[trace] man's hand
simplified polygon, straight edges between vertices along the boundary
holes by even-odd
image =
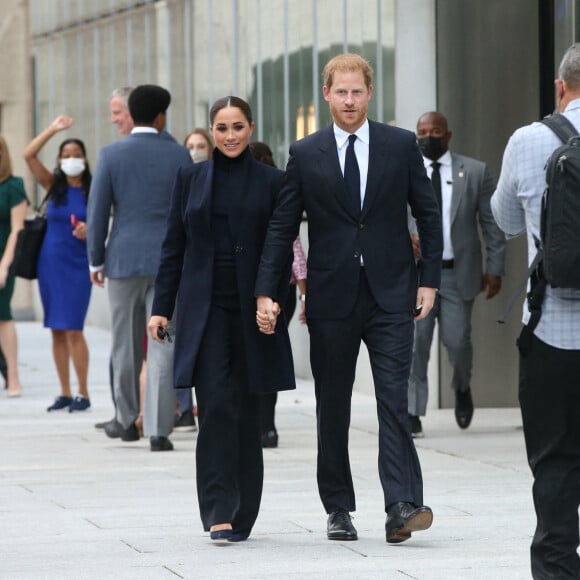
[[[421,312],[416,316],[415,315],[414,320],[420,320],[426,317],[429,313],[433,307],[436,295],[436,289],[427,287],[418,287],[416,307],[422,306]]]
[[[482,291],[485,291],[487,289],[486,299],[490,299],[497,295],[501,289],[502,281],[501,277],[499,276],[488,274],[487,273],[482,276]]]
[[[91,282],[95,285],[100,287],[104,287],[105,280],[105,276],[104,269],[99,270],[94,272],[90,272],[90,274]]]
[[[256,322],[261,333],[268,334],[274,334],[277,318],[280,313],[280,309],[279,304],[275,302],[269,297],[263,296],[259,296],[257,299],[257,303]]]

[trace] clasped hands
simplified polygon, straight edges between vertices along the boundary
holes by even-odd
[[[257,299],[256,321],[260,332],[269,335],[274,334],[277,319],[281,312],[281,309],[278,303],[273,301],[270,297],[260,296]]]

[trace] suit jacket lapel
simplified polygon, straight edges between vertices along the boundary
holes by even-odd
[[[450,223],[452,224],[457,214],[458,209],[466,188],[467,177],[465,168],[462,162],[456,158],[452,153],[452,180],[453,178],[451,203],[450,214]]]
[[[380,187],[386,169],[389,163],[388,146],[389,138],[384,132],[377,130],[378,128],[373,122],[369,120],[369,158],[367,180],[361,218],[365,217],[372,206]]]

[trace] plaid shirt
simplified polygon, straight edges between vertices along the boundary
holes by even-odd
[[[545,172],[546,162],[554,150],[561,145],[560,139],[545,125],[535,122],[516,131],[509,140],[504,153],[500,178],[495,192],[491,200],[492,212],[500,228],[510,237],[514,237],[526,231],[528,244],[528,264],[532,261],[536,253],[536,249],[533,237],[540,238],[540,223],[541,203],[546,184]],[[572,350],[580,350],[580,291],[576,290],[552,288],[548,285],[542,308],[542,315],[534,333],[542,341],[556,348]],[[580,98],[569,103],[564,113],[580,132]],[[527,303],[524,303],[523,323],[527,323],[529,316]]]

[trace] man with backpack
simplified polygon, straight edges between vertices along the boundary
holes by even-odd
[[[576,551],[579,543],[580,465],[580,282],[580,245],[577,241],[580,229],[580,161],[575,158],[574,139],[565,146],[552,123],[536,123],[518,129],[512,136],[505,149],[499,182],[491,202],[493,214],[500,228],[511,238],[526,231],[528,242],[528,262],[534,266],[530,281],[530,298],[524,306],[524,328],[518,342],[520,357],[519,395],[528,460],[534,477],[533,494],[538,525],[531,546],[531,567],[534,580],[580,578],[580,559]],[[558,78],[555,82],[557,108],[579,132],[580,128],[580,44],[575,44],[567,50],[560,65]],[[542,252],[539,259],[535,259],[539,248]],[[542,209],[543,198],[547,211]],[[546,182],[549,186],[545,199]]]

